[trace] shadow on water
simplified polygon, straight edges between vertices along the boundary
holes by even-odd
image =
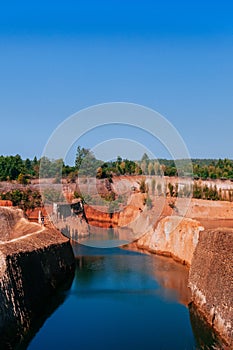
[[[190,321],[195,338],[197,346],[198,349],[207,350],[213,350],[211,349],[219,350],[223,350],[225,347],[225,345],[218,335],[214,331],[206,321],[202,314],[200,313],[193,303],[190,303],[189,306]]]
[[[0,336],[0,349],[9,350],[26,350],[30,342],[35,336],[39,331],[44,324],[47,319],[53,314],[56,309],[64,303],[67,297],[67,292],[71,287],[73,281],[74,275],[70,275],[67,280],[63,285],[58,288],[55,294],[47,298],[46,302],[40,304],[36,311],[34,310],[26,310],[31,314],[30,322],[31,322],[29,330],[26,333],[22,331],[22,326],[12,321],[11,325],[7,327],[1,329]]]
[[[31,350],[53,348],[59,349],[72,348],[87,349],[139,349],[206,350],[221,349],[221,343],[215,334],[205,322],[190,302],[190,295],[187,287],[188,279],[188,269],[184,266],[175,262],[171,259],[154,255],[146,255],[136,251],[130,251],[118,248],[98,249],[75,244],[73,248],[76,259],[76,268],[73,283],[71,279],[52,297],[43,306],[40,313],[34,315],[29,332],[18,345],[11,342],[9,332],[7,339],[0,339],[0,349]],[[66,338],[64,334],[70,335]]]

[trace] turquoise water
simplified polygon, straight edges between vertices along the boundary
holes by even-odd
[[[135,349],[144,349],[185,350],[198,349],[190,322],[189,309],[183,304],[188,301],[187,278],[187,269],[183,266],[174,262],[170,259],[149,255],[125,251],[118,248],[110,249],[101,249],[76,246],[74,250],[77,257],[77,264],[74,281],[70,290],[66,293],[64,301],[45,322],[28,346],[29,350],[42,349],[112,349]]]

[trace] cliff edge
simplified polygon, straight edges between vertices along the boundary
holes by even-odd
[[[229,349],[233,349],[233,229],[219,229],[202,231],[200,235],[199,241],[194,253],[190,270],[189,281],[189,285],[191,289],[192,297],[193,302],[203,314],[209,323],[221,336],[229,345]]]
[[[204,229],[198,221],[192,219],[179,217],[180,216],[172,216],[161,219],[155,229],[152,228],[143,236],[136,242],[137,247],[143,249],[159,254],[173,257],[174,259],[179,261],[190,266],[192,260],[193,254],[198,242],[199,236],[200,231]]]
[[[0,208],[1,218],[1,224],[0,261],[0,347],[6,349],[10,349],[21,340],[37,319],[43,315],[44,305],[49,302],[51,296],[55,294],[57,289],[72,281],[75,264],[73,252],[69,240],[62,235],[56,230],[46,228],[37,224],[32,225],[24,219],[22,214],[19,210]],[[14,230],[17,225],[19,237],[8,239],[11,234],[10,230]],[[8,231],[6,237],[3,231],[5,227]],[[4,218],[8,221],[6,226],[4,223]],[[22,231],[20,233],[20,225],[23,225]],[[22,232],[27,233],[21,236]],[[12,218],[11,223],[8,218]],[[4,236],[7,240],[3,241]]]

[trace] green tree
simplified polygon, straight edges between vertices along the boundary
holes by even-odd
[[[146,161],[142,161],[141,164],[142,173],[145,175],[148,173],[148,166]]]
[[[17,180],[18,180],[18,183],[25,185],[29,183],[28,175],[27,175],[20,173]]]
[[[149,158],[147,154],[145,153],[144,153],[141,159],[142,162],[146,161],[144,162],[148,163],[149,162]]]
[[[36,156],[35,156],[31,164],[32,168],[32,175],[38,178],[39,176],[39,161],[38,161]]]
[[[169,181],[168,186],[168,188],[170,197],[173,197],[175,195],[174,186],[175,185],[172,185]]]
[[[152,162],[149,162],[148,167],[148,173],[149,175],[153,175],[154,173],[154,167]]]
[[[79,175],[86,176],[92,176],[92,177],[96,176],[97,170],[99,167],[103,165],[102,161],[96,159],[93,153],[88,149],[82,148],[78,145],[75,163],[76,168],[78,171]]]
[[[153,206],[151,198],[150,198],[148,194],[147,197],[145,199],[144,204],[148,207],[146,208],[151,209]]]
[[[51,160],[47,157],[42,157],[40,160],[40,177],[43,178],[57,178],[61,179],[63,166],[63,160],[61,159]]]
[[[62,192],[55,190],[57,189],[51,188],[47,188],[43,190],[43,201],[48,203],[59,202],[65,202],[65,199],[62,193]]]
[[[139,188],[141,193],[146,193],[147,189],[146,183],[144,178],[140,181],[140,185]]]
[[[198,185],[198,184],[195,180],[193,188],[193,197],[197,199],[201,199],[202,197],[202,189],[200,185]]]
[[[42,203],[41,196],[38,190],[32,190],[29,188],[27,188],[23,190],[16,189],[3,193],[0,194],[1,199],[10,200],[12,201],[14,206],[17,206],[22,209],[25,214],[28,210],[32,210],[37,207],[41,207]]]
[[[75,167],[79,170],[80,167],[84,158],[90,153],[90,150],[82,147],[82,149],[79,145],[77,148],[77,150],[75,162]]]

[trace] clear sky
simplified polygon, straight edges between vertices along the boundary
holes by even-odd
[[[228,0],[215,1],[137,0],[117,0],[15,1],[0,1],[0,119],[1,123],[0,154],[21,154],[23,158],[41,155],[48,138],[55,128],[67,117],[81,109],[96,104],[115,101],[132,102],[153,108],[167,118],[179,130],[193,158],[215,158],[224,157],[233,158],[233,2]]]

